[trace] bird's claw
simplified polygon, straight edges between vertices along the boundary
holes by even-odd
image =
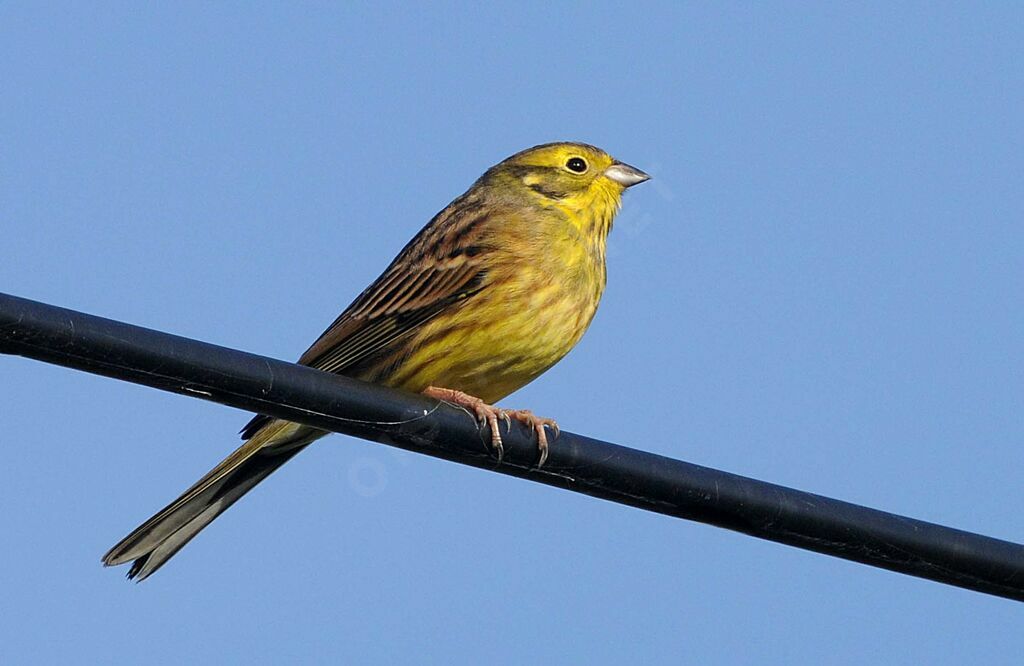
[[[547,460],[550,448],[546,428],[550,427],[554,434],[553,439],[557,439],[561,431],[553,419],[535,416],[530,410],[508,410],[488,404],[481,399],[456,390],[433,387],[428,387],[423,393],[428,396],[462,407],[472,414],[481,429],[487,424],[491,433],[491,447],[495,451],[499,463],[503,461],[504,449],[499,426],[499,419],[506,424],[506,432],[510,431],[512,419],[518,421],[533,431],[537,439],[537,446],[539,454],[538,468],[543,466]]]
[[[557,438],[561,432],[555,420],[545,417],[538,417],[529,410],[512,410],[508,412],[511,417],[523,423],[534,432],[537,439],[537,446],[539,454],[538,468],[543,466],[548,457],[550,447],[546,431],[546,427],[550,427],[554,434],[553,440]]]

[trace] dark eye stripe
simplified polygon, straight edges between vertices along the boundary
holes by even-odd
[[[564,199],[567,195],[567,193],[563,191],[553,190],[548,188],[540,184],[537,183],[528,185],[530,189],[547,198],[555,200],[559,200]]]

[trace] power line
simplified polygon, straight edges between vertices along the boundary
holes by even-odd
[[[566,432],[556,440],[544,468],[535,469],[537,450],[530,431],[517,424],[504,436],[505,458],[499,465],[487,447],[488,437],[464,411],[434,400],[289,363],[0,293],[0,351],[200,398],[554,486],[651,511],[738,531],[752,536],[1011,599],[1024,600],[1024,546],[889,513],[724,472]]]

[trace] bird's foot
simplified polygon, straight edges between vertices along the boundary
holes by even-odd
[[[544,466],[549,452],[549,442],[546,432],[546,427],[550,427],[554,434],[554,439],[558,437],[560,430],[554,419],[535,416],[530,410],[508,410],[488,404],[484,400],[457,390],[435,387],[431,386],[423,391],[424,395],[464,408],[474,416],[480,426],[488,425],[491,432],[491,446],[495,451],[499,462],[503,460],[504,450],[499,428],[499,420],[505,422],[507,428],[511,427],[511,421],[516,420],[533,430],[536,436],[539,455],[538,467]]]
[[[539,454],[538,467],[542,467],[547,459],[549,451],[549,442],[546,433],[546,427],[551,427],[554,437],[551,439],[557,439],[560,433],[559,427],[554,419],[536,416],[529,410],[505,410],[505,417],[520,421],[535,432]]]

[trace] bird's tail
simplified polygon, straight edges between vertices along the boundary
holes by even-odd
[[[187,490],[180,497],[142,524],[104,555],[103,564],[107,566],[119,565],[134,560],[127,578],[141,581],[156,571],[190,540],[243,495],[313,441],[327,433],[322,431],[281,420],[270,420],[247,441]]]

